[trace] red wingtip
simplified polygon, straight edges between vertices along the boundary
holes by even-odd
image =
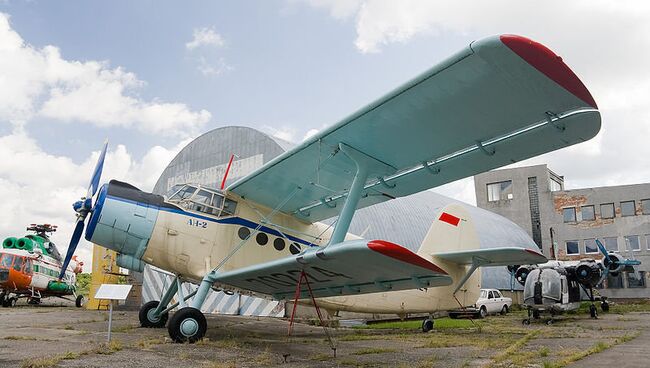
[[[399,245],[383,240],[373,240],[368,242],[367,246],[372,250],[392,258],[421,267],[425,268],[440,274],[447,275],[447,273],[439,267],[407,249]]]
[[[538,256],[545,257],[544,255],[539,252],[535,251],[536,250],[528,249],[526,247],[525,251],[535,255]]]
[[[598,109],[597,104],[588,90],[582,82],[566,64],[562,61],[561,57],[543,45],[524,37],[515,35],[501,35],[500,40],[509,48],[524,60],[552,80],[593,108]]]

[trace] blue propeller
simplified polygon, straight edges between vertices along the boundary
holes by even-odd
[[[603,264],[604,268],[602,276],[597,284],[599,284],[604,280],[605,280],[610,272],[617,271],[626,266],[636,266],[641,264],[641,262],[637,260],[629,259],[621,259],[616,255],[610,256],[610,254],[602,243],[599,239],[594,239],[600,251],[604,256]]]
[[[65,276],[65,272],[71,259],[75,252],[82,235],[85,226],[84,222],[88,214],[92,212],[92,198],[98,190],[106,153],[108,145],[108,141],[105,141],[88,187],[88,190],[86,196],[73,204],[73,209],[75,210],[77,218],[75,228],[69,244],[65,258],[59,276],[60,281]]]

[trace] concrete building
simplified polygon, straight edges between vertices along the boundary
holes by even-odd
[[[650,183],[641,184],[564,190],[564,177],[549,170],[546,165],[533,166],[492,171],[475,176],[474,180],[478,207],[489,210],[510,219],[526,230],[547,257],[552,258],[557,254],[559,260],[576,260],[584,258],[602,259],[594,239],[599,238],[609,251],[616,252],[627,258],[634,258],[643,262],[638,268],[639,273],[623,272],[617,277],[609,277],[604,283],[603,296],[626,298],[650,297],[650,291],[646,287],[650,268]]]

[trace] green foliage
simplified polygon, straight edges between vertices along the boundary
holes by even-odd
[[[77,294],[80,294],[86,296],[89,294],[89,290],[91,282],[91,274],[89,273],[79,273],[81,274],[77,274],[76,285]]]

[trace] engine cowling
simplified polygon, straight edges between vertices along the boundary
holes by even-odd
[[[609,259],[608,261],[607,257],[603,257],[602,263],[605,267],[609,269],[610,274],[614,275],[614,276],[618,274],[622,270],[624,266],[621,261],[621,257],[617,254],[609,253],[608,255]]]
[[[517,281],[518,282],[523,286],[525,286],[525,283],[527,278],[530,273],[534,268],[535,267],[529,266],[519,266],[521,267],[517,268],[514,274]]]
[[[587,261],[581,261],[575,268],[575,276],[577,281],[583,285],[593,287],[597,285],[601,278],[603,270],[601,266],[596,262],[592,260]]]

